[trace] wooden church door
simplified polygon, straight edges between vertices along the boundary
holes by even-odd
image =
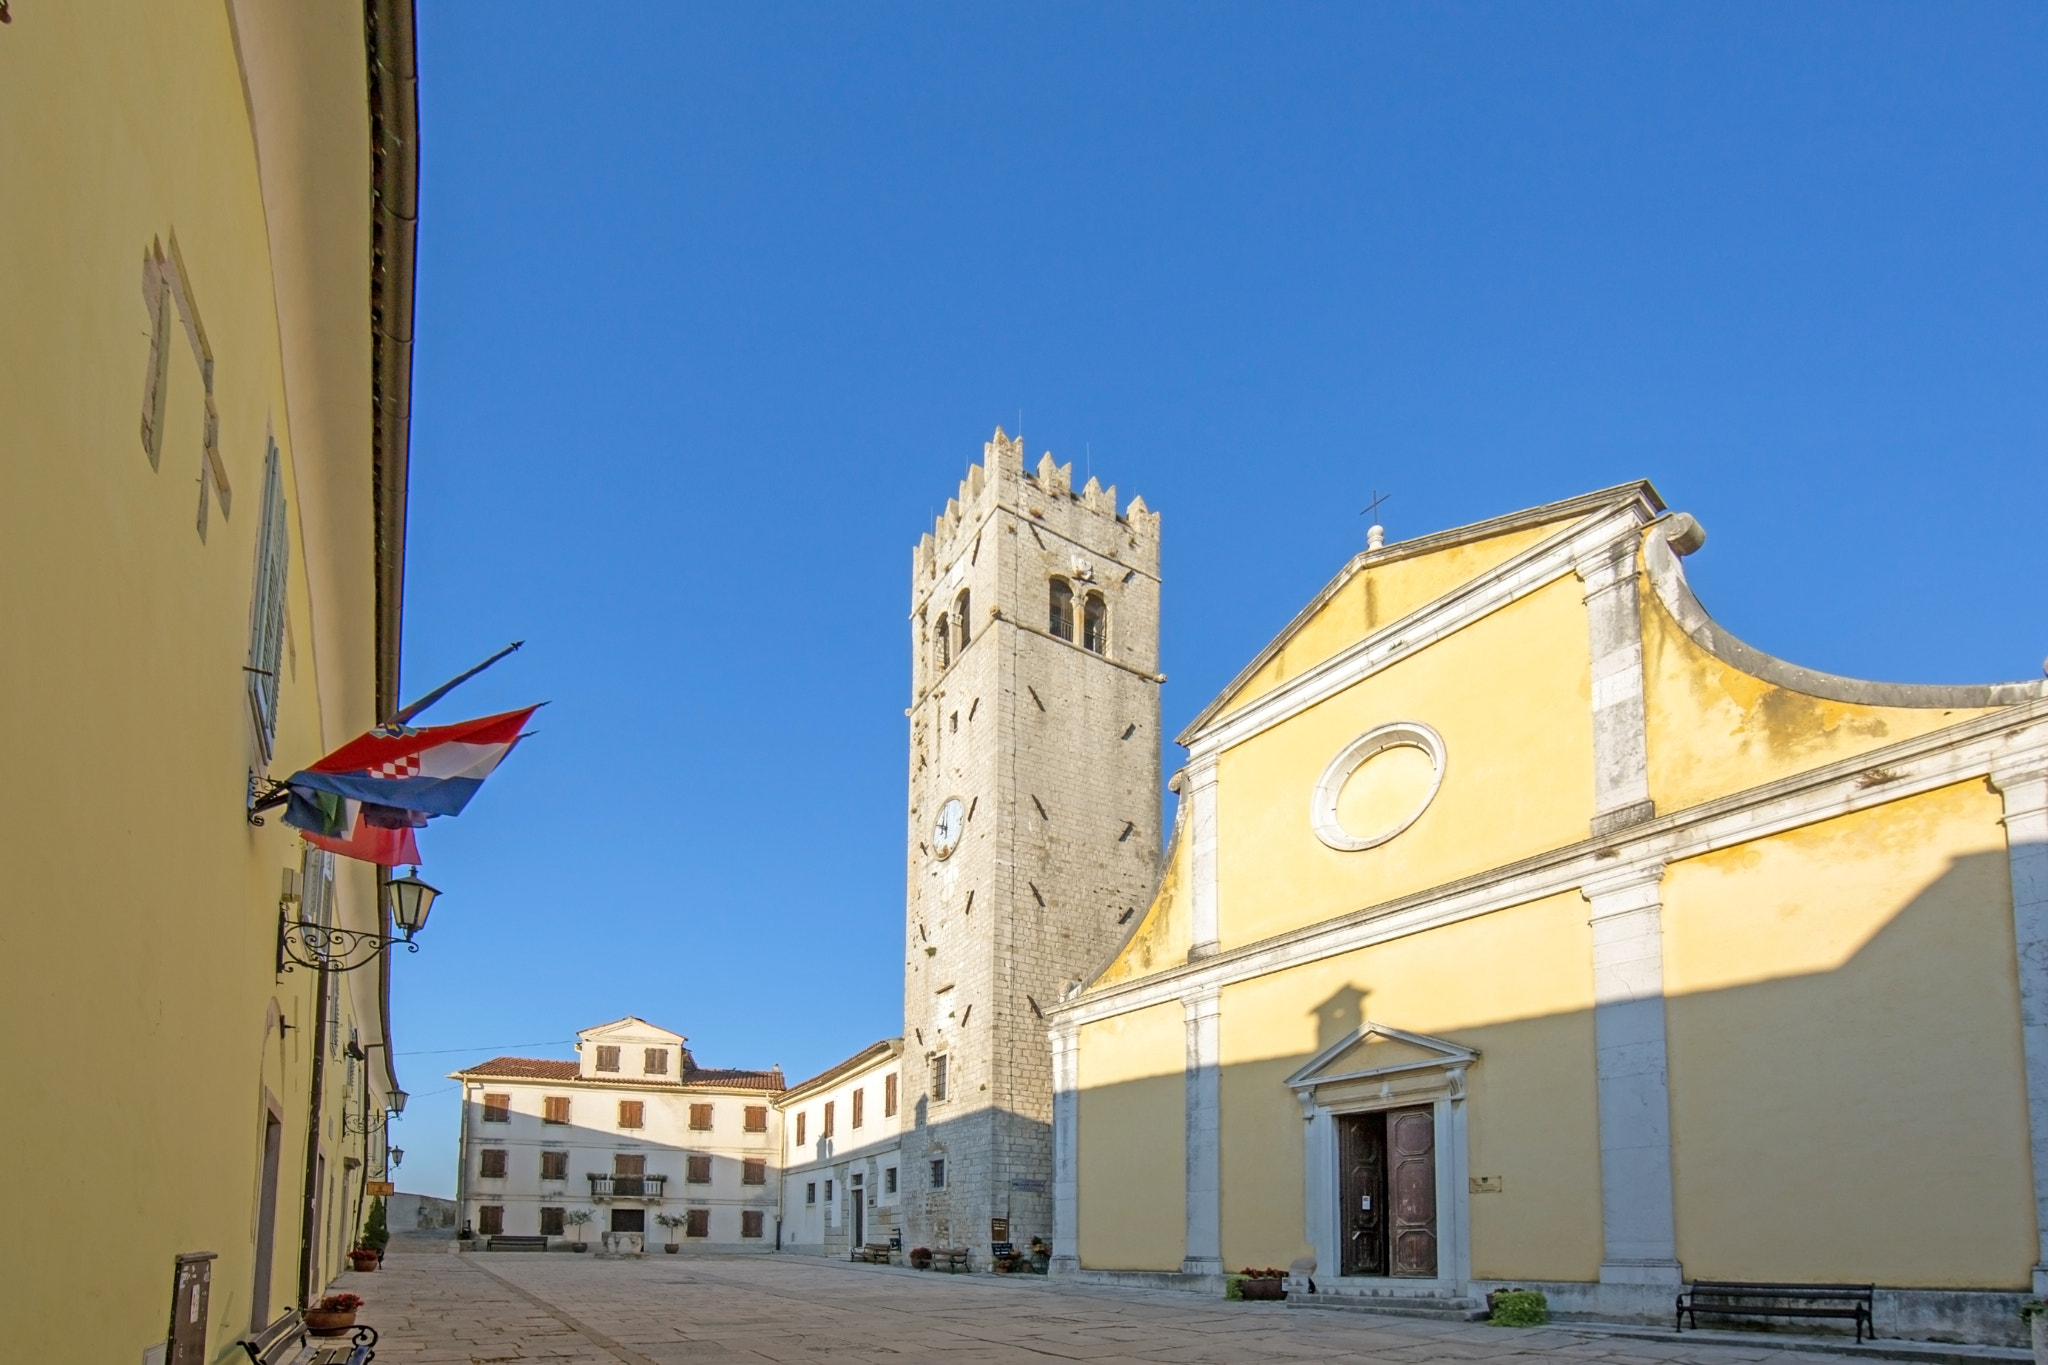
[[[1433,1109],[1426,1107],[1337,1116],[1342,1275],[1432,1278],[1437,1272]]]

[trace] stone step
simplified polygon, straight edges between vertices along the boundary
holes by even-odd
[[[1290,1307],[1312,1308],[1333,1308],[1402,1317],[1450,1321],[1480,1321],[1488,1315],[1482,1300],[1468,1297],[1416,1296],[1323,1290],[1316,1293],[1289,1292],[1287,1302]]]

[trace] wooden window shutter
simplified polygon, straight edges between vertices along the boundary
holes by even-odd
[[[505,1149],[481,1149],[480,1154],[479,1176],[483,1178],[505,1178],[506,1166],[507,1153]]]
[[[851,1114],[850,1119],[851,1127],[857,1129],[863,1126],[864,1120],[864,1088],[857,1088],[852,1092],[851,1101]]]
[[[710,1184],[712,1177],[712,1161],[710,1155],[693,1154],[687,1157],[687,1182],[694,1184]]]
[[[643,1067],[643,1074],[652,1075],[667,1075],[669,1054],[667,1048],[646,1048],[644,1052]]]
[[[617,1072],[620,1068],[620,1048],[615,1045],[600,1045],[597,1049],[595,1069],[601,1072]]]
[[[806,1144],[807,1112],[800,1111],[796,1117],[796,1128],[795,1143],[799,1146]]]
[[[743,1184],[759,1186],[766,1184],[766,1161],[762,1159],[744,1159],[743,1164]]]
[[[257,536],[258,563],[252,604],[249,652],[245,677],[251,716],[261,755],[266,763],[271,757],[276,728],[288,582],[289,534],[278,449],[273,439],[266,449],[263,510]]]
[[[690,1107],[690,1128],[694,1131],[711,1131],[713,1124],[713,1105],[709,1103],[693,1103]]]
[[[550,1150],[541,1152],[541,1179],[546,1180],[566,1180],[568,1176],[568,1152],[558,1150]]]
[[[510,1123],[510,1094],[492,1094],[488,1093],[483,1096],[484,1112],[482,1121],[490,1123]]]
[[[484,1236],[503,1235],[503,1206],[485,1205],[478,1209],[478,1231]]]
[[[747,1106],[745,1110],[744,1130],[748,1132],[765,1133],[768,1129],[768,1106]]]
[[[570,1110],[571,1098],[566,1096],[545,1096],[544,1101],[544,1122],[551,1124],[567,1124],[570,1120]]]
[[[703,1238],[709,1236],[709,1210],[701,1208],[687,1210],[687,1218],[686,1235],[695,1238]]]
[[[820,1134],[821,1138],[828,1138],[834,1135],[835,1127],[835,1102],[827,1100],[824,1104]]]
[[[540,1233],[544,1236],[559,1236],[564,1234],[564,1219],[565,1209],[558,1207],[544,1207],[540,1211]]]
[[[763,1236],[764,1218],[763,1212],[759,1210],[743,1210],[741,1216],[741,1234],[743,1238],[759,1238]]]
[[[884,1117],[894,1117],[898,1109],[898,1077],[896,1073],[891,1073],[884,1079]]]
[[[619,1127],[637,1129],[643,1127],[644,1102],[635,1100],[621,1100],[619,1104]]]

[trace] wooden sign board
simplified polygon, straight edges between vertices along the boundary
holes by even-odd
[[[215,1254],[210,1251],[178,1254],[175,1265],[172,1313],[169,1328],[169,1365],[205,1365],[211,1269]]]
[[[366,1189],[367,1194],[371,1196],[390,1196],[396,1194],[395,1183],[388,1181],[373,1181],[367,1182]]]

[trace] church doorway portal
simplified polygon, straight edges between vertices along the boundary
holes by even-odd
[[[1340,1227],[1343,1231],[1341,1275],[1434,1278],[1437,1273],[1435,1126],[1432,1106],[1336,1116],[1339,1167]]]

